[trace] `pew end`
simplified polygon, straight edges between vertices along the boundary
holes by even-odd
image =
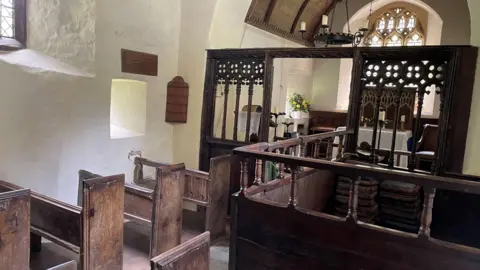
[[[187,241],[159,255],[151,260],[151,270],[181,270],[185,269],[208,270],[210,262],[210,233],[207,231],[198,236]]]
[[[30,251],[29,253],[30,245],[30,190],[26,189],[9,191],[6,191],[2,188],[5,192],[0,192],[0,266],[3,267],[8,266],[9,269],[29,269]]]

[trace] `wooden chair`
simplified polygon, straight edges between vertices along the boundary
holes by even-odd
[[[204,232],[204,233],[181,244],[156,257],[151,260],[151,270],[186,270],[190,269],[201,270],[208,270],[210,261],[210,236],[209,232]]]
[[[93,269],[122,269],[123,259],[123,225],[124,175],[111,176],[86,180],[82,182],[82,190],[81,195],[83,199],[82,207],[71,205],[31,191],[31,216],[30,220],[31,240],[31,249],[38,252],[41,248],[41,236],[67,249],[79,254],[80,269],[88,270]],[[11,183],[0,181],[0,191],[22,190],[21,188]],[[59,269],[69,269],[73,263],[64,265]],[[8,269],[29,269],[23,267],[17,268],[13,267]],[[17,224],[28,224],[28,220]]]
[[[435,157],[435,154],[437,150],[438,138],[438,125],[425,124],[423,131],[422,136],[417,144],[416,153],[416,168],[420,170],[420,161],[427,161],[430,163],[432,163]]]
[[[183,163],[174,165],[164,166],[157,168],[155,181],[152,189],[147,188],[132,184],[125,184],[124,216],[126,219],[151,228],[150,251],[150,259],[180,244],[181,239],[182,227],[183,194],[184,190],[185,167]],[[98,175],[84,170],[79,170],[79,176],[80,182],[91,177],[98,177]],[[79,195],[79,205],[82,199]]]
[[[192,203],[205,209],[204,226],[203,231],[209,231],[213,240],[225,234],[226,228],[229,193],[231,162],[231,155],[214,157],[210,161],[210,169],[209,173],[190,169],[185,169],[185,189],[183,195],[183,200]],[[144,166],[148,166],[161,169],[169,164],[152,161],[144,158],[136,157],[134,161],[135,166],[133,182],[138,185],[152,189],[156,182],[145,177],[143,172]]]
[[[25,189],[12,191],[6,191],[4,189],[0,191],[0,268],[5,269],[29,269],[30,249],[30,190]]]

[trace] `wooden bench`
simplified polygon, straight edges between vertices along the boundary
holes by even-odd
[[[0,191],[0,268],[11,269],[29,269],[30,247],[30,190],[24,189],[23,190],[7,191]]]
[[[181,244],[156,257],[151,260],[151,270],[184,270],[188,269],[203,270],[208,270],[210,261],[210,232],[204,232],[204,233]]]
[[[123,259],[123,226],[124,174],[87,180],[82,182],[82,192],[83,202],[82,207],[71,205],[31,191],[31,214],[30,223],[32,251],[39,251],[41,247],[41,236],[78,254],[79,258],[80,269],[118,269],[122,269]],[[20,190],[21,188],[13,184],[1,181],[0,186],[0,191]],[[68,269],[72,267],[70,263],[53,269]],[[20,267],[10,269],[29,269]]]
[[[151,229],[150,252],[150,259],[180,244],[182,229],[182,217],[185,168],[185,164],[175,164],[177,165],[163,166],[156,170],[156,180],[153,189],[143,187],[132,184],[125,184],[124,217],[129,220],[150,227]],[[84,170],[80,170],[79,175],[80,181],[94,177],[99,176]],[[82,200],[79,196],[79,204]]]
[[[210,169],[209,173],[190,169],[186,169],[185,174],[185,188],[183,198],[185,202],[189,202],[205,208],[204,225],[203,231],[209,231],[213,240],[225,234],[226,226],[229,195],[230,176],[231,164],[231,156],[221,156],[210,159]],[[140,186],[151,188],[155,185],[155,181],[144,177],[144,166],[159,168],[170,165],[169,164],[152,161],[144,158],[136,157],[134,161],[135,166],[133,182]]]
[[[77,270],[77,265],[76,261],[70,261],[51,268],[47,269],[48,270]]]

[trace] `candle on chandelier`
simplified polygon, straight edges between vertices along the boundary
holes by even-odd
[[[385,119],[385,111],[380,111],[379,118],[380,121],[384,121]]]
[[[301,23],[300,30],[301,31],[306,31],[306,22],[302,21]]]
[[[370,23],[368,19],[364,22],[363,28],[365,29],[369,29],[369,23]]]
[[[327,15],[323,15],[322,18],[322,26],[328,26],[328,16]]]
[[[278,109],[276,105],[274,108],[274,113],[277,114],[278,114],[279,110],[278,112]]]

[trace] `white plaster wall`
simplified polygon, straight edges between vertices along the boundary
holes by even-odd
[[[471,110],[466,147],[466,151],[464,161],[464,174],[480,175],[480,166],[478,166],[480,158],[480,106],[477,105],[480,100],[480,58],[478,58],[476,72],[474,88],[472,100]],[[468,2],[471,18],[471,30],[472,28],[471,43],[474,46],[480,46],[480,16],[477,15],[480,11],[480,1],[474,0],[468,0]]]
[[[95,79],[89,80],[82,80],[79,84],[82,90],[74,93],[71,100],[69,126],[62,142],[63,148],[59,171],[59,198],[71,202],[71,197],[76,191],[76,172],[82,168],[105,174],[127,173],[127,182],[132,180],[133,164],[126,156],[131,149],[144,149],[144,155],[149,158],[166,162],[172,162],[173,132],[172,125],[165,123],[166,85],[177,73],[180,15],[180,6],[178,2],[165,0],[159,1],[138,0],[134,1],[103,0],[97,2],[95,67],[97,71]],[[147,123],[145,135],[133,138],[117,139],[110,139],[109,124],[111,82],[112,78],[124,78],[148,82],[147,97]],[[120,68],[120,51],[123,48],[155,54],[159,57],[158,77],[129,74],[122,74]]]
[[[147,157],[168,162],[172,161],[173,126],[164,122],[166,83],[177,74],[180,24],[180,2],[164,0],[156,1],[140,0],[134,1],[120,0],[84,1],[62,0],[31,0],[28,7],[29,15],[28,47],[94,74],[94,77],[75,77],[54,72],[42,72],[38,67],[33,75],[24,67],[0,62],[0,79],[2,83],[0,90],[0,178],[10,181],[74,204],[77,199],[77,170],[86,169],[102,174],[127,173],[127,181],[131,181],[133,167],[126,154],[133,148],[143,148]],[[128,78],[148,82],[147,129],[145,136],[127,139],[111,140],[109,134],[110,86],[112,78]],[[159,77],[152,77],[120,73],[120,48],[137,50],[159,55]]]

